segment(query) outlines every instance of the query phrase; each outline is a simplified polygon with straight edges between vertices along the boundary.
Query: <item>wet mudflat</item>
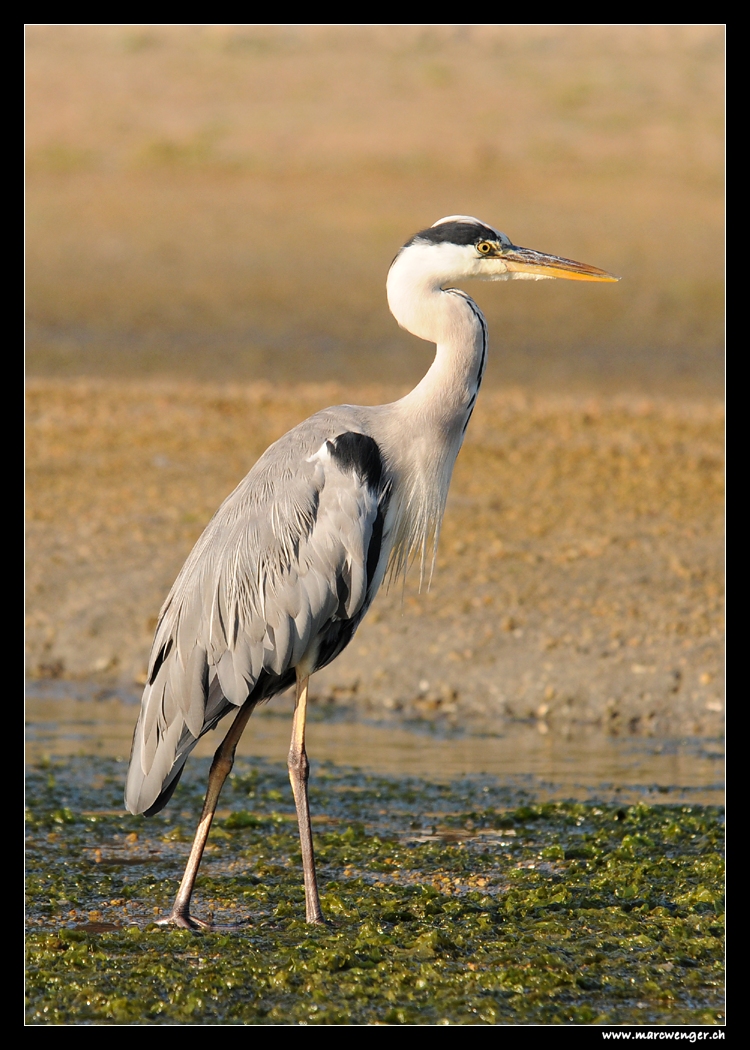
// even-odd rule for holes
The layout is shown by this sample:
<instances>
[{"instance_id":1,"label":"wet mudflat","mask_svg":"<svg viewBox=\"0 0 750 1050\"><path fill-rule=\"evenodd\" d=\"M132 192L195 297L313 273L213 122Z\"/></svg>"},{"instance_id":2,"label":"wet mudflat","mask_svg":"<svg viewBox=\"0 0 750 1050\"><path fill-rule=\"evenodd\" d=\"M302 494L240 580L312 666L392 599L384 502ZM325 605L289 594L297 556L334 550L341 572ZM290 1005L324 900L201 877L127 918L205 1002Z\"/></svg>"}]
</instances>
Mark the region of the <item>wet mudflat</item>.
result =
<instances>
[{"instance_id":1,"label":"wet mudflat","mask_svg":"<svg viewBox=\"0 0 750 1050\"><path fill-rule=\"evenodd\" d=\"M35 382L30 392L29 666L30 680L29 1024L554 1023L721 1023L720 746L724 698L721 686L721 413L718 404L537 398L489 391L478 408L457 468L431 592L384 593L348 651L315 681L309 747L313 761L312 808L328 929L304 925L299 847L284 759L290 732L288 698L281 697L250 724L198 882L196 913L235 927L197 936L152 925L171 903L195 827L214 739L204 741L167 813L150 821L122 814L122 787L135 713L158 607L206 520L271 439L326 402L388 400L385 393L333 389L199 388L190 384Z\"/></svg>"},{"instance_id":2,"label":"wet mudflat","mask_svg":"<svg viewBox=\"0 0 750 1050\"><path fill-rule=\"evenodd\" d=\"M314 698L369 717L423 718L491 732L505 719L540 719L556 732L590 723L615 736L717 736L723 725L723 409L719 403L629 398L566 398L487 390L480 400L458 460L431 587L419 589L419 573L381 593L348 650L312 680ZM271 442L314 411L334 403L387 403L398 391L347 387L247 385L233 388L181 382L37 381L29 385L27 642L29 672L35 679L97 680L101 688L141 692L158 611L189 552L217 507Z\"/></svg>"},{"instance_id":3,"label":"wet mudflat","mask_svg":"<svg viewBox=\"0 0 750 1050\"><path fill-rule=\"evenodd\" d=\"M170 908L201 805L208 759L193 760L168 810L154 818L131 817L121 810L124 761L90 755L40 759L28 773L29 1024L307 1024L722 1023L723 911L722 810L713 804L653 802L671 796L642 790L642 801L555 800L537 784L476 773L439 779L376 773L326 762L312 765L311 792L316 847L327 928L306 927L298 837L285 765L260 757L240 757L224 794L199 878L193 912L216 923L214 932L197 934L160 928L153 922Z\"/></svg>"}]
</instances>

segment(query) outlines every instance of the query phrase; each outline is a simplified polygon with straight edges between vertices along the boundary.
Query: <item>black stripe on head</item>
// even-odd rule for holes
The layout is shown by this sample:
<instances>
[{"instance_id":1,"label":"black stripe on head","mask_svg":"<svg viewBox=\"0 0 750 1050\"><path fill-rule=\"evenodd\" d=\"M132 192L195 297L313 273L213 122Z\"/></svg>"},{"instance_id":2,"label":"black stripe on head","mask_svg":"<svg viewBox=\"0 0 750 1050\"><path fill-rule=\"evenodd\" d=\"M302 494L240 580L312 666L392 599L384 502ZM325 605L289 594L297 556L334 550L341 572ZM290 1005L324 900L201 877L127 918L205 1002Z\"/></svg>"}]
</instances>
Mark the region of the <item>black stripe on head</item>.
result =
<instances>
[{"instance_id":1,"label":"black stripe on head","mask_svg":"<svg viewBox=\"0 0 750 1050\"><path fill-rule=\"evenodd\" d=\"M403 246L408 247L417 242L423 242L435 244L448 243L463 246L476 244L485 240L493 242L498 240L498 232L493 229L478 223L470 223L458 221L448 221L421 231Z\"/></svg>"},{"instance_id":2,"label":"black stripe on head","mask_svg":"<svg viewBox=\"0 0 750 1050\"><path fill-rule=\"evenodd\" d=\"M379 492L381 486L383 467L380 451L375 441L367 435L354 432L346 432L327 442L330 454L342 471L355 471L372 492Z\"/></svg>"}]
</instances>

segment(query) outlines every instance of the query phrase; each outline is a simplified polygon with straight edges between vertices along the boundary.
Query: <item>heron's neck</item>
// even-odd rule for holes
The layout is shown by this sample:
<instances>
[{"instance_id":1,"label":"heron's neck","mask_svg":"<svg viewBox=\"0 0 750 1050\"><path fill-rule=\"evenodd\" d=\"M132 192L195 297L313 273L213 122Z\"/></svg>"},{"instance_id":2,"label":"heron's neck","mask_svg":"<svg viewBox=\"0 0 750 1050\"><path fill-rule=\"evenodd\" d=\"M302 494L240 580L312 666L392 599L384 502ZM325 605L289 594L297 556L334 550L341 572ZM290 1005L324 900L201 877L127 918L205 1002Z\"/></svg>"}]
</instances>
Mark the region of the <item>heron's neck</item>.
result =
<instances>
[{"instance_id":1,"label":"heron's neck","mask_svg":"<svg viewBox=\"0 0 750 1050\"><path fill-rule=\"evenodd\" d=\"M395 289L388 285L389 305L400 325L413 334L436 344L436 353L432 365L420 383L398 403L408 430L410 423L419 434L428 434L437 428L443 440L452 445L451 438L458 437L459 447L468 419L472 412L485 367L487 347L487 332L485 320L477 305L463 292L442 288L436 283L407 288L402 281Z\"/></svg>"},{"instance_id":2,"label":"heron's neck","mask_svg":"<svg viewBox=\"0 0 750 1050\"><path fill-rule=\"evenodd\" d=\"M480 310L464 293L442 288L438 282L410 282L400 273L392 281L394 266L388 284L389 305L400 325L412 333L436 344L435 360L422 381L405 397L388 407L384 431L386 458L398 481L392 510L393 518L391 569L396 575L405 570L412 554L419 552L422 574L433 561L453 468L474 405L484 369L486 353L486 326Z\"/></svg>"}]
</instances>

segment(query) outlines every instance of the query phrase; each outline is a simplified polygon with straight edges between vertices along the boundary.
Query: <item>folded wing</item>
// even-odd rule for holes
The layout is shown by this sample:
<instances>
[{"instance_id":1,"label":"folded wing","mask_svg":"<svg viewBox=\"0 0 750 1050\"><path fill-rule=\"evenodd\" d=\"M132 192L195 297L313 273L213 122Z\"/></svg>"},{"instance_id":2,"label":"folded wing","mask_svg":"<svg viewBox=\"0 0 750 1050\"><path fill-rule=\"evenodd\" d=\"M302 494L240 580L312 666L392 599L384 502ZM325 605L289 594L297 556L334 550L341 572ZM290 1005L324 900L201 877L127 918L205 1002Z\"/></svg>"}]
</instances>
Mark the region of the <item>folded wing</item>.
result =
<instances>
[{"instance_id":1,"label":"folded wing","mask_svg":"<svg viewBox=\"0 0 750 1050\"><path fill-rule=\"evenodd\" d=\"M379 450L372 438L351 431L323 439L308 430L296 436L294 431L270 448L218 511L192 551L165 602L157 628L133 746L125 796L126 807L133 813L154 813L168 802L188 755L201 736L250 697L259 703L293 684L299 663L310 671L329 662L347 644L375 594L384 571L383 520L387 491Z\"/></svg>"}]
</instances>

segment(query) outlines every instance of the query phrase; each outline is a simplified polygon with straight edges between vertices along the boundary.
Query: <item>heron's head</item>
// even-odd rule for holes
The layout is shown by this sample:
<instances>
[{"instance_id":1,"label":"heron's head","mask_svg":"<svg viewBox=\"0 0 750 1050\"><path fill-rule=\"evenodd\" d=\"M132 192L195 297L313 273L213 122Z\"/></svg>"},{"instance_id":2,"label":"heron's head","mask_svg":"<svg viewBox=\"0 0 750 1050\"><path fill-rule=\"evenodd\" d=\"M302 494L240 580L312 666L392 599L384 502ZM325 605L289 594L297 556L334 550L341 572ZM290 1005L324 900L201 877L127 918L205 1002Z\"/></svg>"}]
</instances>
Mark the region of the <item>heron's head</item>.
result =
<instances>
[{"instance_id":1,"label":"heron's head","mask_svg":"<svg viewBox=\"0 0 750 1050\"><path fill-rule=\"evenodd\" d=\"M483 280L538 280L556 278L589 281L614 282L620 279L601 269L571 260L514 245L506 235L471 216L453 215L439 220L430 228L420 231L405 244L394 261L392 270L409 271L414 278L420 271L426 280L442 284L448 281L472 278Z\"/></svg>"}]
</instances>

